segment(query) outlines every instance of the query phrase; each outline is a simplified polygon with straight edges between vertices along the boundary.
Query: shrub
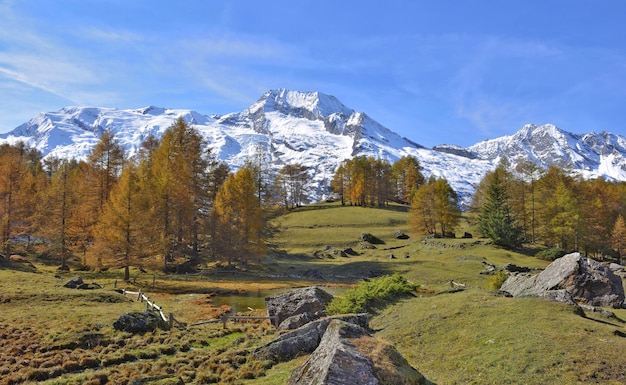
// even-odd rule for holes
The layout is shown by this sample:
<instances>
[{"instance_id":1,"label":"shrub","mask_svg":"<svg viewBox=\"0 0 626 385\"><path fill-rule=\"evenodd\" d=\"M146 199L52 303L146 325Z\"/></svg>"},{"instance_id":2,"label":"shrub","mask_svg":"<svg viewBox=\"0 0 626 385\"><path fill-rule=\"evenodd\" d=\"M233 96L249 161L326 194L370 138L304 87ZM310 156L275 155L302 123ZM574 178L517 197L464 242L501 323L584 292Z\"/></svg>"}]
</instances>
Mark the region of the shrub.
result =
<instances>
[{"instance_id":1,"label":"shrub","mask_svg":"<svg viewBox=\"0 0 626 385\"><path fill-rule=\"evenodd\" d=\"M494 290L499 290L508 277L508 273L504 271L499 271L494 274L495 275L490 276L488 283L489 289Z\"/></svg>"},{"instance_id":2,"label":"shrub","mask_svg":"<svg viewBox=\"0 0 626 385\"><path fill-rule=\"evenodd\" d=\"M409 282L410 281L398 274L390 276L383 276L366 281L362 281L355 287L347 291L343 296L335 297L329 304L326 310L328 314L344 314L366 312L374 313L378 309L393 301L399 297L407 295L417 290L420 286Z\"/></svg>"},{"instance_id":3,"label":"shrub","mask_svg":"<svg viewBox=\"0 0 626 385\"><path fill-rule=\"evenodd\" d=\"M536 254L536 257L542 259L542 260L553 261L565 255L566 254L565 250L564 250L559 247L555 247L553 248L549 248L541 251Z\"/></svg>"}]
</instances>

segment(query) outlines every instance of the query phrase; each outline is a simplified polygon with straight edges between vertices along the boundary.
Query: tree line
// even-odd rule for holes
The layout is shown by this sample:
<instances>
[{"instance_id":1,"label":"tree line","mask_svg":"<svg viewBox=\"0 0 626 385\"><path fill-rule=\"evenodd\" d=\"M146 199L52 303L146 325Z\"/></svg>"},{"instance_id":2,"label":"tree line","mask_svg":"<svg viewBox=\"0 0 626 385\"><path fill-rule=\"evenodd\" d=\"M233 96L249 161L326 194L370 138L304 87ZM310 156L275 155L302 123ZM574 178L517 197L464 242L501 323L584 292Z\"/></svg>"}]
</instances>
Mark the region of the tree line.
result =
<instances>
[{"instance_id":1,"label":"tree line","mask_svg":"<svg viewBox=\"0 0 626 385\"><path fill-rule=\"evenodd\" d=\"M41 251L41 257L52 259L66 268L69 256L79 256L83 265L95 268L124 267L126 280L131 266L158 266L166 270L207 257L219 262L244 264L265 254L268 216L279 208L293 208L306 201L306 184L310 179L307 169L301 165L287 165L274 176L270 169L266 151L262 148L234 173L224 162L218 161L201 135L181 117L159 138L151 136L144 140L137 154L129 157L111 132L105 132L85 160L45 158L35 150L23 144L0 146L0 245L2 253L9 255L18 243Z\"/></svg>"},{"instance_id":2,"label":"tree line","mask_svg":"<svg viewBox=\"0 0 626 385\"><path fill-rule=\"evenodd\" d=\"M132 266L158 266L165 270L207 258L229 264L245 264L264 255L268 233L267 222L272 213L300 206L307 201L309 170L301 164L287 164L276 173L272 169L268 150L262 146L235 172L216 158L198 131L180 118L159 138L151 136L145 139L137 153L129 157L111 132L105 132L85 160L47 158L24 144L0 145L0 245L2 253L9 255L19 242L32 249L37 245L43 257L58 261L63 268L70 256L80 256L83 265L96 268L124 267L126 279ZM544 170L531 163L523 163L514 170L505 161L482 179L473 197L471 210L478 214L476 224L481 234L501 246L514 248L528 242L593 254L622 253L626 245L626 184L597 179L583 180L556 166ZM409 205L409 227L412 232L450 237L458 227L461 211L456 193L445 178L424 177L417 158L406 155L395 162L362 156L340 162L329 187L343 205L383 207L392 202Z\"/></svg>"},{"instance_id":3,"label":"tree line","mask_svg":"<svg viewBox=\"0 0 626 385\"><path fill-rule=\"evenodd\" d=\"M595 179L584 179L556 166L552 166L545 170L530 162L522 163L513 169L505 160L493 171L484 176L472 200L472 209L478 213L478 224L481 234L492 239L494 243L506 247L518 247L524 243L540 244L552 248L559 248L565 251L579 251L589 255L601 256L614 254L620 258L626 244L626 230L624 220L626 213L626 182L611 182L601 178Z\"/></svg>"}]
</instances>

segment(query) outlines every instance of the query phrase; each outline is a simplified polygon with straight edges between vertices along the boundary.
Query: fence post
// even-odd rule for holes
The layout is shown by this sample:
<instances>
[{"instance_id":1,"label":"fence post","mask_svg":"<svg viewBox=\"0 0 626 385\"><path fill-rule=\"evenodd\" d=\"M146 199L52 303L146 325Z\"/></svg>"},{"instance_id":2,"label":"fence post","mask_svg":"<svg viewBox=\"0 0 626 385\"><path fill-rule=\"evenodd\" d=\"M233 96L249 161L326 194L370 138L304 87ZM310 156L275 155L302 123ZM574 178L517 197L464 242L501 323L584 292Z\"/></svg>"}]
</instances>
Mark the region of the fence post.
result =
<instances>
[{"instance_id":1,"label":"fence post","mask_svg":"<svg viewBox=\"0 0 626 385\"><path fill-rule=\"evenodd\" d=\"M172 312L170 312L169 315L169 328L171 329L173 326L174 321L174 317Z\"/></svg>"},{"instance_id":2,"label":"fence post","mask_svg":"<svg viewBox=\"0 0 626 385\"><path fill-rule=\"evenodd\" d=\"M117 286L117 279L115 279L114 282L114 290Z\"/></svg>"},{"instance_id":3,"label":"fence post","mask_svg":"<svg viewBox=\"0 0 626 385\"><path fill-rule=\"evenodd\" d=\"M143 302L141 289L139 289L137 297L137 301L142 302Z\"/></svg>"}]
</instances>

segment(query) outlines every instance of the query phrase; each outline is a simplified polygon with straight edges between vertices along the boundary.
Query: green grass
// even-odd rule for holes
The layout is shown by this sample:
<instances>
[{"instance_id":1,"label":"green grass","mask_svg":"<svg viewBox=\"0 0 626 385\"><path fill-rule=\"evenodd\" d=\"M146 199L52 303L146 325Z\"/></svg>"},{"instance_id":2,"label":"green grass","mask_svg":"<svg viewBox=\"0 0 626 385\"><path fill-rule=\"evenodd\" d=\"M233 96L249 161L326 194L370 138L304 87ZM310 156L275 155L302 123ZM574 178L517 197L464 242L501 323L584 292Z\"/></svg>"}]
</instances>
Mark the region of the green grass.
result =
<instances>
[{"instance_id":1,"label":"green grass","mask_svg":"<svg viewBox=\"0 0 626 385\"><path fill-rule=\"evenodd\" d=\"M465 291L405 300L393 307L389 308L371 321L371 325L377 332L377 336L393 343L408 360L430 380L442 384L517 384L521 381L526 384L567 383L622 383L626 378L626 343L623 338L615 335L614 330L623 330L624 324L618 320L582 318L573 306L532 298L507 298L478 288Z\"/></svg>"},{"instance_id":2,"label":"green grass","mask_svg":"<svg viewBox=\"0 0 626 385\"><path fill-rule=\"evenodd\" d=\"M273 338L276 332L268 323L230 323L225 331L220 323L197 326L184 331L178 329L135 335L114 331L111 325L124 312L143 309L145 305L122 297L112 290L114 283L134 291L140 287L167 312L171 311L183 322L196 322L211 317L215 309L210 306L212 293L294 287L313 284L351 286L370 276L398 274L421 287L416 296L378 307L370 322L376 336L394 344L408 361L436 384L471 384L626 383L626 340L615 331L625 332L626 309L613 310L618 319L589 313L585 319L570 306L531 298L516 299L503 297L490 289L490 276L481 275L485 262L499 266L509 263L536 268L545 267L549 262L532 256L540 249L507 250L491 246L483 239L427 239L408 232L407 207L396 205L383 209L342 206L337 203L323 203L295 210L274 220L273 248L261 264L250 266L246 274L210 274L202 276L179 276L133 270L131 274L136 283L121 283L122 271L57 273L53 267L36 262L36 268L0 262L0 385L25 383L30 379L49 384L77 384L126 383L131 378L168 373L181 377L186 383L265 384L285 383L294 369L304 361L304 357L268 368L265 363L248 361L250 351ZM86 291L64 289L62 284L72 275L81 275L85 281L105 284L105 289ZM371 249L361 249L361 233L370 233L384 242ZM474 233L470 216L463 218L459 234L465 231ZM466 290L449 294L450 280L466 285ZM331 251L352 247L356 255L338 256ZM306 271L315 271L327 278L298 278ZM408 239L395 239L393 232L397 229L412 236Z\"/></svg>"}]
</instances>

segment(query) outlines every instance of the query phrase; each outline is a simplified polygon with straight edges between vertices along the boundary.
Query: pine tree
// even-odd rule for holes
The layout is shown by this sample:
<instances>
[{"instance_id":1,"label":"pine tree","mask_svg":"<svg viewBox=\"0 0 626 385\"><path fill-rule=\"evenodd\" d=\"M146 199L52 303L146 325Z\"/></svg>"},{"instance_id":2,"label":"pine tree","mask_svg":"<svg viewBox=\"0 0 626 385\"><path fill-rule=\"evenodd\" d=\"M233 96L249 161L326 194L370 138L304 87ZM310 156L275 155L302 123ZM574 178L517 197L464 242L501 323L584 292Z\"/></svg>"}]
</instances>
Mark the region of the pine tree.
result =
<instances>
[{"instance_id":1,"label":"pine tree","mask_svg":"<svg viewBox=\"0 0 626 385\"><path fill-rule=\"evenodd\" d=\"M490 176L491 180L487 187L482 208L478 220L479 231L484 236L489 238L497 245L509 248L519 247L522 243L522 229L516 223L509 209L508 194L505 182L502 178L502 174L497 168Z\"/></svg>"}]
</instances>

